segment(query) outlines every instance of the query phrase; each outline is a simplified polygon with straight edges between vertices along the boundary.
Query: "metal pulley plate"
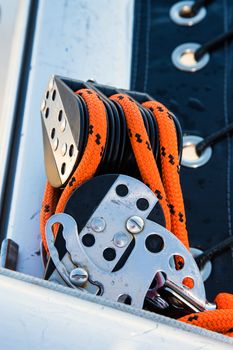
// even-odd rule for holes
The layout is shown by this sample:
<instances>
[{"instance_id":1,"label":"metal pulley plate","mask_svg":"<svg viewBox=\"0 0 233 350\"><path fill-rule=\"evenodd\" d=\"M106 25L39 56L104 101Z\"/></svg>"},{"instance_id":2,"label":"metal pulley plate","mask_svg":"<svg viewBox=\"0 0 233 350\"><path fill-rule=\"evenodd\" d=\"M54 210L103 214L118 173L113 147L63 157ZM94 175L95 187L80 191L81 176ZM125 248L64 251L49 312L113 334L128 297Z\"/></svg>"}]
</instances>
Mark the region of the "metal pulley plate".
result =
<instances>
[{"instance_id":1,"label":"metal pulley plate","mask_svg":"<svg viewBox=\"0 0 233 350\"><path fill-rule=\"evenodd\" d=\"M45 164L47 177L53 187L59 187L65 183L73 171L78 159L80 147L82 142L85 142L85 136L83 133L86 128L83 127L84 123L84 111L85 105L82 100L81 96L76 95L66 84L56 77L52 77L50 81L41 105L41 111L43 135ZM86 113L86 119L89 114Z\"/></svg>"},{"instance_id":2,"label":"metal pulley plate","mask_svg":"<svg viewBox=\"0 0 233 350\"><path fill-rule=\"evenodd\" d=\"M167 287L180 296L188 303L197 305L196 310L205 309L205 292L202 280L197 266L192 256L178 239L161 225L164 221L163 213L156 196L149 188L139 181L124 175L103 175L95 178L80 186L72 195L67 203L64 213L52 216L46 224L46 233L51 259L47 269L46 278L52 280L57 279L74 288L81 287L85 290L100 294L111 300L126 302L134 306L142 308L148 291L155 288ZM55 223L61 224L55 244L52 229ZM193 281L193 288L189 290L185 287L184 280L188 277ZM179 257L184 261L182 269L177 270L174 262Z\"/></svg>"}]
</instances>

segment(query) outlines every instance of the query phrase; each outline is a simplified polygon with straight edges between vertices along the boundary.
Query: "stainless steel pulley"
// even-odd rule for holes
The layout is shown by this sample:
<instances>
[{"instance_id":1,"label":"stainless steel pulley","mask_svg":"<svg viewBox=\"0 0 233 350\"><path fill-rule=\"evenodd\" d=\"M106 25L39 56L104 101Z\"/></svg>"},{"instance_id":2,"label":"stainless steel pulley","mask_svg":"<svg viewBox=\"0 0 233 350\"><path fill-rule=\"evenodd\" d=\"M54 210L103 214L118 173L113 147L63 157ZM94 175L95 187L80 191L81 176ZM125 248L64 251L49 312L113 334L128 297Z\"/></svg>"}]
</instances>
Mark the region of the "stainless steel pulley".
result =
<instances>
[{"instance_id":1,"label":"stainless steel pulley","mask_svg":"<svg viewBox=\"0 0 233 350\"><path fill-rule=\"evenodd\" d=\"M177 238L165 228L165 219L157 197L147 186L138 180L125 175L105 175L96 177L77 188L68 201L63 213L52 216L48 221L46 227L46 234L50 257L45 278L75 288L79 288L84 291L103 296L110 300L122 302L139 308L148 307L160 311L172 308L178 310L177 315L194 311L202 311L208 308L212 308L206 301L204 285L198 268L191 254ZM55 241L53 233L53 225L59 223L60 227ZM183 267L178 269L175 262L179 258L183 260ZM184 282L188 277L192 282L192 289L188 288Z\"/></svg>"}]
</instances>

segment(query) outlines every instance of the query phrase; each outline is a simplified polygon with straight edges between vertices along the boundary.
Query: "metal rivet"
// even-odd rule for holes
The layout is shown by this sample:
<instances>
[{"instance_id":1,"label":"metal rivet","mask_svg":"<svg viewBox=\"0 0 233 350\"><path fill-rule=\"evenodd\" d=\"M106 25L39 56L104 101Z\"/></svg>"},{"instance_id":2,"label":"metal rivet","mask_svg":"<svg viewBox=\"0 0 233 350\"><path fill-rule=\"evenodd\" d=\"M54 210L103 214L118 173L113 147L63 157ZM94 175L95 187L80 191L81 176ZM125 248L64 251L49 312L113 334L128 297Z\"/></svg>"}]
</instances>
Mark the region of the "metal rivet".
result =
<instances>
[{"instance_id":1,"label":"metal rivet","mask_svg":"<svg viewBox=\"0 0 233 350\"><path fill-rule=\"evenodd\" d=\"M53 150L56 151L58 147L59 142L58 138L55 138L53 142Z\"/></svg>"},{"instance_id":2,"label":"metal rivet","mask_svg":"<svg viewBox=\"0 0 233 350\"><path fill-rule=\"evenodd\" d=\"M210 261L207 261L206 263L200 271L201 276L203 281L206 281L209 277L211 273L212 269L212 265ZM203 253L203 251L199 249L195 248L190 248L190 251L194 258L195 258Z\"/></svg>"},{"instance_id":3,"label":"metal rivet","mask_svg":"<svg viewBox=\"0 0 233 350\"><path fill-rule=\"evenodd\" d=\"M61 122L60 126L60 130L63 132L66 128L66 120L64 117L63 120Z\"/></svg>"},{"instance_id":4,"label":"metal rivet","mask_svg":"<svg viewBox=\"0 0 233 350\"><path fill-rule=\"evenodd\" d=\"M172 6L170 10L170 17L176 24L181 25L188 26L192 26L198 23L204 19L207 13L206 9L205 7L201 7L200 9L195 15L191 16L182 16L182 12L188 14L188 13L191 9L191 8L194 3L194 1L180 1Z\"/></svg>"},{"instance_id":5,"label":"metal rivet","mask_svg":"<svg viewBox=\"0 0 233 350\"><path fill-rule=\"evenodd\" d=\"M133 216L129 218L126 223L126 227L129 232L135 234L135 233L139 233L143 230L144 226L144 222L142 218L138 216Z\"/></svg>"},{"instance_id":6,"label":"metal rivet","mask_svg":"<svg viewBox=\"0 0 233 350\"><path fill-rule=\"evenodd\" d=\"M106 224L103 218L101 217L94 217L91 221L91 225L90 223L92 230L93 228L93 231L97 232L101 232L105 229L106 225Z\"/></svg>"},{"instance_id":7,"label":"metal rivet","mask_svg":"<svg viewBox=\"0 0 233 350\"><path fill-rule=\"evenodd\" d=\"M51 91L53 89L54 83L54 79L52 78L49 83L48 89Z\"/></svg>"},{"instance_id":8,"label":"metal rivet","mask_svg":"<svg viewBox=\"0 0 233 350\"><path fill-rule=\"evenodd\" d=\"M203 138L198 136L192 135L188 135L183 137L183 147L181 163L182 165L187 167L196 168L202 166L208 162L212 155L212 150L209 146L204 150L200 156L196 153L196 146L199 142L203 141Z\"/></svg>"},{"instance_id":9,"label":"metal rivet","mask_svg":"<svg viewBox=\"0 0 233 350\"><path fill-rule=\"evenodd\" d=\"M64 143L61 149L61 152L62 156L66 156L65 155L67 151L67 145L68 144Z\"/></svg>"},{"instance_id":10,"label":"metal rivet","mask_svg":"<svg viewBox=\"0 0 233 350\"><path fill-rule=\"evenodd\" d=\"M197 61L195 59L195 53L201 46L200 44L194 43L186 43L177 47L172 53L171 59L175 67L183 71L190 72L194 72L199 70L206 66L209 61L210 55L207 53L201 58Z\"/></svg>"},{"instance_id":11,"label":"metal rivet","mask_svg":"<svg viewBox=\"0 0 233 350\"><path fill-rule=\"evenodd\" d=\"M88 278L88 274L86 270L82 268L74 268L70 273L70 281L77 286L81 287L82 286L87 282Z\"/></svg>"},{"instance_id":12,"label":"metal rivet","mask_svg":"<svg viewBox=\"0 0 233 350\"><path fill-rule=\"evenodd\" d=\"M129 238L127 234L123 232L119 232L115 234L113 240L114 245L120 248L124 247L128 244L129 240Z\"/></svg>"},{"instance_id":13,"label":"metal rivet","mask_svg":"<svg viewBox=\"0 0 233 350\"><path fill-rule=\"evenodd\" d=\"M42 113L45 109L46 105L46 101L44 100L43 99L41 106L41 111Z\"/></svg>"}]
</instances>

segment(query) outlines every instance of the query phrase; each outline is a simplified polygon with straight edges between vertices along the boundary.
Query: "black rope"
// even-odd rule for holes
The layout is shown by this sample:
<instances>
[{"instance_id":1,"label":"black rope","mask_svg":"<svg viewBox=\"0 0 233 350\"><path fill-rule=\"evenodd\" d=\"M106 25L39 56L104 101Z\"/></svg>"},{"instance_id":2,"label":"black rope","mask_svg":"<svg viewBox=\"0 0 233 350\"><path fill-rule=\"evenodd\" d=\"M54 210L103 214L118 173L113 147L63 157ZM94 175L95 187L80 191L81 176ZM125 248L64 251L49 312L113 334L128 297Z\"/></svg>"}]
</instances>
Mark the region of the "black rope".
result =
<instances>
[{"instance_id":1,"label":"black rope","mask_svg":"<svg viewBox=\"0 0 233 350\"><path fill-rule=\"evenodd\" d=\"M233 40L233 30L231 30L218 36L214 39L204 44L198 49L196 51L194 55L195 56L195 60L198 61L207 53L209 53L215 50L221 46L227 41L229 41Z\"/></svg>"},{"instance_id":2,"label":"black rope","mask_svg":"<svg viewBox=\"0 0 233 350\"><path fill-rule=\"evenodd\" d=\"M192 6L191 8L191 12L194 16L195 15L200 11L201 7L204 7L208 5L212 0L196 0Z\"/></svg>"},{"instance_id":3,"label":"black rope","mask_svg":"<svg viewBox=\"0 0 233 350\"><path fill-rule=\"evenodd\" d=\"M199 156L201 155L206 148L212 145L213 145L222 139L226 137L226 135L232 133L233 131L233 123L230 123L230 124L218 131L206 137L203 141L199 142L196 146L196 151Z\"/></svg>"},{"instance_id":4,"label":"black rope","mask_svg":"<svg viewBox=\"0 0 233 350\"><path fill-rule=\"evenodd\" d=\"M181 12L180 15L183 17L187 18L191 18L195 16L199 12L201 8L207 6L212 0L196 0L191 7L184 7Z\"/></svg>"},{"instance_id":5,"label":"black rope","mask_svg":"<svg viewBox=\"0 0 233 350\"><path fill-rule=\"evenodd\" d=\"M233 236L226 239L214 246L210 248L195 258L195 260L200 270L203 269L203 268L206 263L222 253L233 245Z\"/></svg>"}]
</instances>

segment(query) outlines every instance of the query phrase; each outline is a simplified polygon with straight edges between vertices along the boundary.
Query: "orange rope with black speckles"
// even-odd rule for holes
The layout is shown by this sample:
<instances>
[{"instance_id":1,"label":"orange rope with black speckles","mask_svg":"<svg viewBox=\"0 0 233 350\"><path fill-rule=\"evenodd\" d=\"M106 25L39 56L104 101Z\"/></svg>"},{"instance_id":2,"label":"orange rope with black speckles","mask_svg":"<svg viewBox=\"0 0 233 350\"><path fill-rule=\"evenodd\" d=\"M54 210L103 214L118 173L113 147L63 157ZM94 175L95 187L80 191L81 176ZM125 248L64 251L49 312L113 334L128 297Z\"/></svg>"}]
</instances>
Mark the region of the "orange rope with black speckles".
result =
<instances>
[{"instance_id":1,"label":"orange rope with black speckles","mask_svg":"<svg viewBox=\"0 0 233 350\"><path fill-rule=\"evenodd\" d=\"M143 106L151 110L158 123L160 145L161 167L161 176L154 157L149 139L140 111L136 102L127 95L121 94L112 95L110 99L118 102L123 109L127 124L128 133L132 147L142 179L156 195L163 209L166 222L166 228L169 230L189 249L189 245L187 232L184 206L179 176L179 160L176 131L173 119L166 107L155 101L150 101L143 103ZM94 176L102 158L106 140L107 128L106 111L103 102L96 92L89 89L83 89L75 92L82 96L87 106L89 117L89 135L86 147L82 158L77 168L63 191L54 188L49 184L47 184L44 196L41 213L41 231L43 244L46 250L48 250L45 236L45 224L49 217L55 213L59 213L63 211L67 201L74 190L83 183ZM223 293L216 297L217 310L196 313L180 318L180 321L188 323L222 333L229 336L233 336L233 296L229 294Z\"/></svg>"}]
</instances>

